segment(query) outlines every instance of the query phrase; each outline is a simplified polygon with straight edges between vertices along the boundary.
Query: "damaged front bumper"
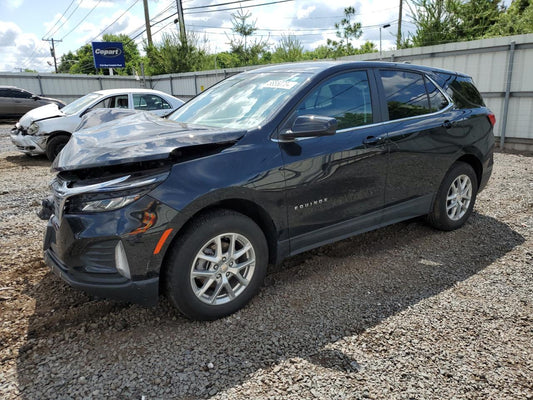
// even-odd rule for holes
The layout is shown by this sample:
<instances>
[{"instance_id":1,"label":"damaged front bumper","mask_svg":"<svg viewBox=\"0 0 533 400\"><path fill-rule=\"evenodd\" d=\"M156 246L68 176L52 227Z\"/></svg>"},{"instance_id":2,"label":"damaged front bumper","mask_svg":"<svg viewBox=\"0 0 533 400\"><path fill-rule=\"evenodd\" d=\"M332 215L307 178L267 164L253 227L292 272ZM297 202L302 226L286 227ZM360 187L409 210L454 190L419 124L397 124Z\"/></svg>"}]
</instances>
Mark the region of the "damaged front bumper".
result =
<instances>
[{"instance_id":1,"label":"damaged front bumper","mask_svg":"<svg viewBox=\"0 0 533 400\"><path fill-rule=\"evenodd\" d=\"M18 150L26 154L31 155L36 155L45 154L46 150L46 146L47 136L38 136L30 135L26 134L24 130L17 128L12 128L10 135L12 143L16 146Z\"/></svg>"},{"instance_id":2,"label":"damaged front bumper","mask_svg":"<svg viewBox=\"0 0 533 400\"><path fill-rule=\"evenodd\" d=\"M114 211L88 214L63 214L60 218L57 208L48 221L43 247L45 262L56 274L73 287L82 290L91 295L150 306L157 304L159 292L159 274L165 252L171 240L167 240L160 246L161 239L165 233L169 221L176 216L177 212L147 195L130 205Z\"/></svg>"},{"instance_id":3,"label":"damaged front bumper","mask_svg":"<svg viewBox=\"0 0 533 400\"><path fill-rule=\"evenodd\" d=\"M134 281L122 279L105 279L95 280L83 274L75 274L72 269L67 266L60 261L52 250L49 249L44 251L44 262L51 268L54 273L74 288L82 290L87 293L94 296L122 301L135 303L147 306L152 306L157 304L159 289L159 277L149 279Z\"/></svg>"}]
</instances>

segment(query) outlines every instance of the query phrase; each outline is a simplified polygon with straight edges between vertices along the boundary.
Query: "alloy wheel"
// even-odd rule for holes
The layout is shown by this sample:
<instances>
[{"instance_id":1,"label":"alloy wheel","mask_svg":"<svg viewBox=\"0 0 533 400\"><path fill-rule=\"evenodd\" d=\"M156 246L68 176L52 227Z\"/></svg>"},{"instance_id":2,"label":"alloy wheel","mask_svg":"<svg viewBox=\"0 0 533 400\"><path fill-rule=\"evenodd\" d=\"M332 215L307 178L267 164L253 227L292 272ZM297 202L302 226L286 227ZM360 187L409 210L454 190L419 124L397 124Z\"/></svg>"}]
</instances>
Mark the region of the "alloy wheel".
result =
<instances>
[{"instance_id":1,"label":"alloy wheel","mask_svg":"<svg viewBox=\"0 0 533 400\"><path fill-rule=\"evenodd\" d=\"M466 175L462 174L455 179L450 186L447 193L446 204L446 209L448 217L452 220L456 221L462 218L467 212L471 202L472 194L472 183L470 178Z\"/></svg>"},{"instance_id":2,"label":"alloy wheel","mask_svg":"<svg viewBox=\"0 0 533 400\"><path fill-rule=\"evenodd\" d=\"M243 235L236 233L225 233L216 236L205 243L195 257L190 272L190 283L196 297L203 302L210 305L218 305L227 303L238 297L246 288L250 282L255 270L256 258L254 249L250 241Z\"/></svg>"}]
</instances>

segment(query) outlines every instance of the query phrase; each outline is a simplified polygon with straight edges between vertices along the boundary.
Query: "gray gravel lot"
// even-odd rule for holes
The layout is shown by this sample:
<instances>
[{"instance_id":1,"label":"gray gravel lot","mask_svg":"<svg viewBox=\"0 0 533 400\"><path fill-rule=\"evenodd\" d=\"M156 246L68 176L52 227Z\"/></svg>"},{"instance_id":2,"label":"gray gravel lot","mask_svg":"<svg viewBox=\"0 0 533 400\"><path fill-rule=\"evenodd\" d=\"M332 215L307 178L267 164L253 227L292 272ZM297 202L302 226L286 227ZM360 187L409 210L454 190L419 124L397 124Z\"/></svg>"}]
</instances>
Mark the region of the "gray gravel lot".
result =
<instances>
[{"instance_id":1,"label":"gray gravel lot","mask_svg":"<svg viewBox=\"0 0 533 400\"><path fill-rule=\"evenodd\" d=\"M151 308L92 299L56 278L42 262L41 244L45 223L35 216L52 175L46 158L29 158L14 151L7 135L9 126L0 124L0 399L315 399L533 399L533 157L498 153L495 157L495 171L487 189L479 195L474 215L461 230L444 233L429 228L421 219L404 222L305 253L271 269L261 293L245 309L221 321L195 323L182 317L163 299L157 307Z\"/></svg>"}]
</instances>

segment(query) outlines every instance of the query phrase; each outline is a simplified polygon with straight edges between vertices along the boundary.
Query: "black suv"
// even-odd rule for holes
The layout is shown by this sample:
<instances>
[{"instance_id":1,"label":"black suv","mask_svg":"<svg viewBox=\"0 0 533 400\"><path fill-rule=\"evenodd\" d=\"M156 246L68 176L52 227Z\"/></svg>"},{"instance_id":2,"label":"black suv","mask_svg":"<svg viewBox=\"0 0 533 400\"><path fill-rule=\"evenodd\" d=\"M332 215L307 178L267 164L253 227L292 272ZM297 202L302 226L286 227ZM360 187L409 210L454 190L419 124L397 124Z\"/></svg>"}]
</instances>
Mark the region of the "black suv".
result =
<instances>
[{"instance_id":1,"label":"black suv","mask_svg":"<svg viewBox=\"0 0 533 400\"><path fill-rule=\"evenodd\" d=\"M148 304L156 303L159 293L165 293L179 310L194 319L215 319L234 312L245 305L260 288L269 263L280 263L284 258L346 237L422 215L437 229L450 230L461 227L472 212L477 193L484 187L492 172L495 116L486 108L470 77L459 73L418 66L379 62L316 62L266 67L239 74L218 84L189 101L166 120L142 112L78 131L53 163L58 173L52 183L53 201L43 202L50 215L44 245L46 263L69 284L98 296Z\"/></svg>"}]
</instances>

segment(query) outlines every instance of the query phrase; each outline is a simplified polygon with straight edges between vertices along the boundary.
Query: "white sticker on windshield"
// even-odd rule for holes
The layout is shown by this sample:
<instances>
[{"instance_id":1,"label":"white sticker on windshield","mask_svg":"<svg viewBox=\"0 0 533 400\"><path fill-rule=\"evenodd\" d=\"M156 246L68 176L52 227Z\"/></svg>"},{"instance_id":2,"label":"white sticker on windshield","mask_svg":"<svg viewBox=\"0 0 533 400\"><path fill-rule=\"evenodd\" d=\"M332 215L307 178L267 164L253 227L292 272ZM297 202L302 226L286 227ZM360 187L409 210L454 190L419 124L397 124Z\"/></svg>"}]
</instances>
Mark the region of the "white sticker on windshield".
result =
<instances>
[{"instance_id":1,"label":"white sticker on windshield","mask_svg":"<svg viewBox=\"0 0 533 400\"><path fill-rule=\"evenodd\" d=\"M291 89L298 84L296 82L280 80L270 80L264 84L264 87L279 89L283 89L287 90Z\"/></svg>"}]
</instances>

